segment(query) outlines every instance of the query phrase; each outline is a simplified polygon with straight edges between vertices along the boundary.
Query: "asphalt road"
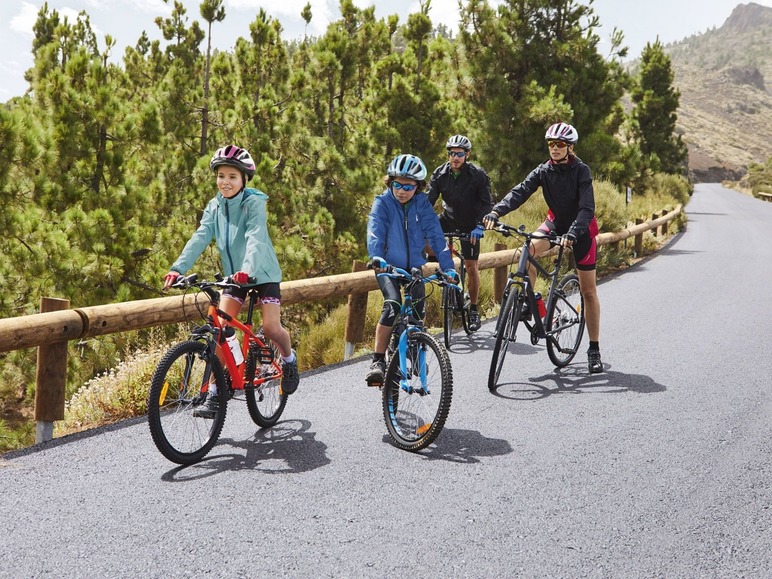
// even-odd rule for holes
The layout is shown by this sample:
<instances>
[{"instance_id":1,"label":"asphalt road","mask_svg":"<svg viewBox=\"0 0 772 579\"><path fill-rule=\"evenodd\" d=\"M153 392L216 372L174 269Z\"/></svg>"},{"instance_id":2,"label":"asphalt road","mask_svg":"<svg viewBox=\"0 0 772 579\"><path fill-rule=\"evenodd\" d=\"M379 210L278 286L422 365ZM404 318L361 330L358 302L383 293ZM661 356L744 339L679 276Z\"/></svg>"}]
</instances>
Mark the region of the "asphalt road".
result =
<instances>
[{"instance_id":1,"label":"asphalt road","mask_svg":"<svg viewBox=\"0 0 772 579\"><path fill-rule=\"evenodd\" d=\"M388 577L426 575L455 577L772 577L772 416L769 289L772 285L772 205L714 185L699 185L688 207L689 227L656 255L599 285L603 316L601 344L606 373L589 376L584 355L562 372L554 369L543 346L519 344L504 364L505 382L494 396L486 388L493 324L488 321L474 339L451 354L455 380L454 400L445 430L435 444L418 455L399 451L387 442L378 393L363 386L367 359L306 374L276 428L261 432L251 423L244 405L231 406L220 442L202 464L177 469L155 450L144 418L5 456L0 465L0 577L167 577L190 576Z\"/></svg>"}]
</instances>

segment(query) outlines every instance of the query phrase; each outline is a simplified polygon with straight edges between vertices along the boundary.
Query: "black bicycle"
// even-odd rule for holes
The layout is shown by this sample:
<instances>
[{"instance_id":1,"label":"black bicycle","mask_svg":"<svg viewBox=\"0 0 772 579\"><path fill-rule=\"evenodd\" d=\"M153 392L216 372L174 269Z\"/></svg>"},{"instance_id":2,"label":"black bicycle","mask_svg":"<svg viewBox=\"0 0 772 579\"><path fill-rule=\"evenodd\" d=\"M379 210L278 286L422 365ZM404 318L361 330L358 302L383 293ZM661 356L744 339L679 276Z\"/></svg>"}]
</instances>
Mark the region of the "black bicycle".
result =
<instances>
[{"instance_id":1,"label":"black bicycle","mask_svg":"<svg viewBox=\"0 0 772 579\"><path fill-rule=\"evenodd\" d=\"M550 360L558 367L566 367L576 355L583 335L585 325L583 300L580 290L578 276L574 273L570 273L559 279L564 252L560 237L553 234L527 233L524 224L517 228L500 223L492 230L506 236L515 234L523 238L517 270L509 273L495 332L495 342L487 386L492 391L496 389L501 370L510 344L516 341L518 326L521 320L528 331L532 345L536 345L540 339L545 339ZM540 318L532 280L529 276L527 267L530 262L540 273L551 280L549 293L546 303L546 315L544 319ZM552 271L547 271L529 252L530 242L535 239L548 239L551 247L558 247ZM527 312L531 312L529 321Z\"/></svg>"},{"instance_id":2,"label":"black bicycle","mask_svg":"<svg viewBox=\"0 0 772 579\"><path fill-rule=\"evenodd\" d=\"M469 324L470 299L466 289L466 271L465 262L460 247L460 240L469 240L469 234L457 231L445 233L452 257L459 257L459 266L457 270L459 277L457 288L446 285L442 287L443 334L445 347L450 350L454 321L458 320L467 335L472 333Z\"/></svg>"},{"instance_id":3,"label":"black bicycle","mask_svg":"<svg viewBox=\"0 0 772 579\"><path fill-rule=\"evenodd\" d=\"M386 354L386 370L382 392L383 414L389 436L394 444L402 450L417 451L426 447L434 441L443 429L451 404L453 384L452 366L447 352L435 338L425 331L423 320L418 317L412 297L412 291L415 286L428 283L453 288L459 287L447 282L440 270L427 277L423 277L421 269L413 268L411 272L388 264L380 258L374 257L368 266L387 270L376 275L393 277L404 284L403 302L392 329Z\"/></svg>"}]
</instances>

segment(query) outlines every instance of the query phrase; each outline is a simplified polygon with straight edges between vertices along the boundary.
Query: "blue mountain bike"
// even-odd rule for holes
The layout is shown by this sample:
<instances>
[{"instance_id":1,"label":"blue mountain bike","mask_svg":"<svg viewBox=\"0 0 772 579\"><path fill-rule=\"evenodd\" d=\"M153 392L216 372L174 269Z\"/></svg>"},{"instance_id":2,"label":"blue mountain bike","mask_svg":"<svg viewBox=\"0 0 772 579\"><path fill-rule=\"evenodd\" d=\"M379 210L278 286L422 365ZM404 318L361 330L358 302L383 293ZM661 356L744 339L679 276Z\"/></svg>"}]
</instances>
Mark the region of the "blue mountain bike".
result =
<instances>
[{"instance_id":1,"label":"blue mountain bike","mask_svg":"<svg viewBox=\"0 0 772 579\"><path fill-rule=\"evenodd\" d=\"M434 337L425 331L423 320L418 317L411 291L418 284L431 284L459 289L456 285L449 283L439 270L426 278L420 269L415 268L410 272L388 264L380 258L375 257L368 266L388 270L376 275L391 277L400 281L404 286L403 303L394 323L386 354L387 367L382 388L383 413L388 433L394 445L403 450L418 451L430 445L437 437L443 428L449 412L452 398L453 378L450 360L446 350Z\"/></svg>"}]
</instances>

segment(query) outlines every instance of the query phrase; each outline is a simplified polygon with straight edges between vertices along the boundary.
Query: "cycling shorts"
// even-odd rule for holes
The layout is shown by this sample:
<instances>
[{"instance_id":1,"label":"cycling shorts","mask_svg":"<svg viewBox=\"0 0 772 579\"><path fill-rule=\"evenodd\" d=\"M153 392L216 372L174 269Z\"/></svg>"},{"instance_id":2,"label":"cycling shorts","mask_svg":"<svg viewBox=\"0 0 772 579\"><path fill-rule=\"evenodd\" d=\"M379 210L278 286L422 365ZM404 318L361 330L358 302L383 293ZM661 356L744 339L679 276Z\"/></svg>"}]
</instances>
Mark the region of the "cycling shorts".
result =
<instances>
[{"instance_id":1,"label":"cycling shorts","mask_svg":"<svg viewBox=\"0 0 772 579\"><path fill-rule=\"evenodd\" d=\"M380 324L388 327L392 327L402 305L402 297L401 286L405 283L387 276L378 276L377 279L379 286L384 297L382 312L379 322ZM425 291L424 284L417 284L413 290L412 297L414 310L419 319L423 319L424 315L425 297Z\"/></svg>"},{"instance_id":2,"label":"cycling shorts","mask_svg":"<svg viewBox=\"0 0 772 579\"><path fill-rule=\"evenodd\" d=\"M254 287L258 295L258 300L256 305L271 304L281 305L281 299L280 284L276 282L268 282ZM241 287L237 288L229 287L223 291L223 294L243 305L250 289Z\"/></svg>"},{"instance_id":3,"label":"cycling shorts","mask_svg":"<svg viewBox=\"0 0 772 579\"><path fill-rule=\"evenodd\" d=\"M465 260L478 260L480 252L480 244L479 239L476 244L471 244L469 240L460 240L461 254ZM457 231L458 229L455 225L451 223L442 215L439 217L441 226L444 232L448 232ZM463 231L468 234L472 231Z\"/></svg>"},{"instance_id":4,"label":"cycling shorts","mask_svg":"<svg viewBox=\"0 0 772 579\"><path fill-rule=\"evenodd\" d=\"M597 253L597 245L596 238L598 231L597 219L593 217L589 227L589 235L577 239L572 248L577 270L590 271L596 269ZM567 232L558 232L554 222L550 220L551 214L548 214L547 218L538 228L539 231L548 232L553 232L562 235Z\"/></svg>"}]
</instances>

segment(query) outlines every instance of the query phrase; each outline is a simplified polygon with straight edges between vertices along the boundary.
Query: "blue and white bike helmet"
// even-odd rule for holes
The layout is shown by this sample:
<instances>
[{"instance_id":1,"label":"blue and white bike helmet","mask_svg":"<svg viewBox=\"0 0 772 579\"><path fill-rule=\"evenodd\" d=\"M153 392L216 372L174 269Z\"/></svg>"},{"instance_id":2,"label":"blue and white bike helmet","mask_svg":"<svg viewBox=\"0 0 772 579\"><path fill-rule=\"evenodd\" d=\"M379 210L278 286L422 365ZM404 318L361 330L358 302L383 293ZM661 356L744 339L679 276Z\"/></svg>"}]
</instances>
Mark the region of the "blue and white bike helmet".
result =
<instances>
[{"instance_id":1,"label":"blue and white bike helmet","mask_svg":"<svg viewBox=\"0 0 772 579\"><path fill-rule=\"evenodd\" d=\"M388 176L392 178L399 177L409 178L418 181L424 181L427 175L427 171L426 167L420 158L411 154L401 154L394 158L389 165L387 171Z\"/></svg>"}]
</instances>

